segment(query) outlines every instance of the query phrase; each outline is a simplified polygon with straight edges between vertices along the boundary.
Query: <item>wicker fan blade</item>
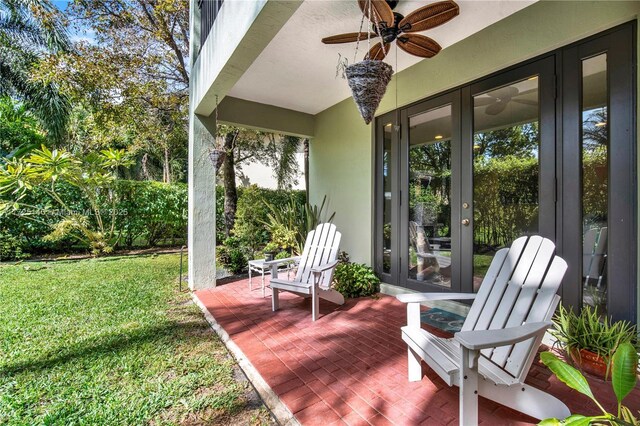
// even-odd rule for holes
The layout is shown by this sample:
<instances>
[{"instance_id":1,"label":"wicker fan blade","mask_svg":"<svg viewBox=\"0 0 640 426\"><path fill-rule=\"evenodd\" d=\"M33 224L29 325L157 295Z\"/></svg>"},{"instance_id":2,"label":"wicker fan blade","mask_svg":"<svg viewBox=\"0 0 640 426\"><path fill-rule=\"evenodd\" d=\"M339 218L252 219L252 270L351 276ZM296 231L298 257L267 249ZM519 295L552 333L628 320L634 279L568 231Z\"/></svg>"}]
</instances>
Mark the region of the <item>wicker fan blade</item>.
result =
<instances>
[{"instance_id":1,"label":"wicker fan blade","mask_svg":"<svg viewBox=\"0 0 640 426\"><path fill-rule=\"evenodd\" d=\"M367 40L368 34L371 39L378 36L374 33L368 33L364 32L360 33L356 32L354 33L349 33L341 34L323 38L322 41L325 44L335 44L344 43L355 42L359 40L362 41Z\"/></svg>"},{"instance_id":2,"label":"wicker fan blade","mask_svg":"<svg viewBox=\"0 0 640 426\"><path fill-rule=\"evenodd\" d=\"M421 57L430 58L436 55L441 50L441 46L431 38L422 35L414 34L406 34L397 38L397 43L398 47L410 54Z\"/></svg>"},{"instance_id":3,"label":"wicker fan blade","mask_svg":"<svg viewBox=\"0 0 640 426\"><path fill-rule=\"evenodd\" d=\"M497 101L486 108L485 113L488 115L497 115L504 111L508 103L508 102Z\"/></svg>"},{"instance_id":4,"label":"wicker fan blade","mask_svg":"<svg viewBox=\"0 0 640 426\"><path fill-rule=\"evenodd\" d=\"M358 4L363 13L367 17L378 27L382 26L382 22L387 27L393 27L394 21L394 16L392 10L385 0L358 0ZM368 6L370 1L370 7ZM370 16L370 10L372 16Z\"/></svg>"},{"instance_id":5,"label":"wicker fan blade","mask_svg":"<svg viewBox=\"0 0 640 426\"><path fill-rule=\"evenodd\" d=\"M367 59L374 60L383 60L388 53L390 48L390 43L384 43L384 50L381 41L372 47L369 51L367 55Z\"/></svg>"},{"instance_id":6,"label":"wicker fan blade","mask_svg":"<svg viewBox=\"0 0 640 426\"><path fill-rule=\"evenodd\" d=\"M442 1L422 7L414 11L401 20L398 27L405 33L423 31L438 26L447 22L459 14L459 6L453 1Z\"/></svg>"},{"instance_id":7,"label":"wicker fan blade","mask_svg":"<svg viewBox=\"0 0 640 426\"><path fill-rule=\"evenodd\" d=\"M474 97L474 107L478 107L491 105L499 101L496 98L492 97L481 97L483 98L478 97Z\"/></svg>"},{"instance_id":8,"label":"wicker fan blade","mask_svg":"<svg viewBox=\"0 0 640 426\"><path fill-rule=\"evenodd\" d=\"M538 102L533 100L512 98L512 101L518 103L526 105L537 106L538 104Z\"/></svg>"},{"instance_id":9,"label":"wicker fan blade","mask_svg":"<svg viewBox=\"0 0 640 426\"><path fill-rule=\"evenodd\" d=\"M511 86L506 86L490 91L489 95L503 100L508 101L513 97L519 94L518 88Z\"/></svg>"}]
</instances>

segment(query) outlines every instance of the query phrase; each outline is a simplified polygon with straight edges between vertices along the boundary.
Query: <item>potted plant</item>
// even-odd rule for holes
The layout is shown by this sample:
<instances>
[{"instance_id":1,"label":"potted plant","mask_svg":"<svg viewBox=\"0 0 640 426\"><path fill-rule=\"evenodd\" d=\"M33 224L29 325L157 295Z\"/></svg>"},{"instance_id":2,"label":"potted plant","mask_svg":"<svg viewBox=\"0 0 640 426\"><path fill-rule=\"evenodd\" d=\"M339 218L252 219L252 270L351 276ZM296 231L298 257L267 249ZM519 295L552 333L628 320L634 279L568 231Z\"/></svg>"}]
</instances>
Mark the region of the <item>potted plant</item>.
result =
<instances>
[{"instance_id":1,"label":"potted plant","mask_svg":"<svg viewBox=\"0 0 640 426\"><path fill-rule=\"evenodd\" d=\"M280 250L279 246L275 243L274 242L270 242L264 247L263 251L265 258L266 261L270 261L274 260L274 257Z\"/></svg>"},{"instance_id":2,"label":"potted plant","mask_svg":"<svg viewBox=\"0 0 640 426\"><path fill-rule=\"evenodd\" d=\"M637 344L637 327L626 321L615 322L605 316L601 318L596 308L585 306L578 315L572 309L568 310L561 306L558 312L553 318L554 326L550 332L566 350L567 356L576 366L585 372L607 380L611 364L611 358L619 346L624 343Z\"/></svg>"}]
</instances>

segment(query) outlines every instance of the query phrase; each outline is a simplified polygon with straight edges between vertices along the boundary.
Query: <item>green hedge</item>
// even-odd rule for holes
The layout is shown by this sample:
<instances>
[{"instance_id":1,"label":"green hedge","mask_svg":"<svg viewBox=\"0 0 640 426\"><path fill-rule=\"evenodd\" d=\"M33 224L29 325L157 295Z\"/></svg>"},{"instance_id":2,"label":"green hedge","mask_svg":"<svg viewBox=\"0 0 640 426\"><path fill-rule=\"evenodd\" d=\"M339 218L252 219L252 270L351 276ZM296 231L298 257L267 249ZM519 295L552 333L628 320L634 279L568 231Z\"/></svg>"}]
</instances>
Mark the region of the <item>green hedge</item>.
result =
<instances>
[{"instance_id":1,"label":"green hedge","mask_svg":"<svg viewBox=\"0 0 640 426\"><path fill-rule=\"evenodd\" d=\"M160 182L120 180L116 186L117 196L120 200L115 210L117 216L116 227L120 235L117 247L124 248L139 246L177 245L186 243L188 212L188 193L186 184L165 184ZM50 225L60 220L60 216L55 214L59 207L44 194L38 191L29 194L22 202L35 208L29 210L32 221L16 215L0 215L0 234L4 234L3 240L4 252L9 253L9 245L12 252L37 254L57 252L83 251L87 248L78 245L74 240L70 239L54 242L46 242L41 239L51 231ZM269 241L270 235L262 222L267 220L268 210L264 203L265 199L274 204L285 204L291 196L299 203L304 204L306 196L304 191L269 190L252 186L238 189L239 196L236 225L233 233L252 251L257 250ZM58 191L73 210L81 212L89 212L89 205L74 187L60 182ZM222 187L217 187L216 212L216 224L217 241L220 245L225 240L223 216L224 192ZM111 210L110 204L105 200L105 210Z\"/></svg>"},{"instance_id":2,"label":"green hedge","mask_svg":"<svg viewBox=\"0 0 640 426\"><path fill-rule=\"evenodd\" d=\"M306 201L306 192L299 190L288 191L284 190L273 190L261 188L254 185L246 188L239 188L239 196L237 208L236 219L233 231L234 236L238 237L244 246L248 248L250 256L263 247L266 243L270 241L271 236L267 228L264 224L268 219L267 215L269 211L265 204L265 200L274 205L284 205L288 203L291 197L300 205L304 205ZM224 223L218 220L218 234L217 241L221 243L224 239ZM223 196L218 196L218 206L217 218L224 218L222 204Z\"/></svg>"},{"instance_id":3,"label":"green hedge","mask_svg":"<svg viewBox=\"0 0 640 426\"><path fill-rule=\"evenodd\" d=\"M149 181L134 181L120 180L116 187L117 196L120 200L114 210L107 200L108 194L100 194L104 199L104 216L108 215L113 211L116 216L116 229L119 236L118 247L151 246L166 244L182 244L186 243L187 223L187 184L167 184ZM30 219L13 214L0 216L0 234L7 234L18 240L22 252L36 253L83 251L87 249L69 238L57 242L44 241L43 237L52 231L50 226L61 219L58 205L43 193L35 191L20 202L31 207L23 207L23 213L28 210ZM59 194L72 210L84 213L93 221L89 204L73 186L59 182Z\"/></svg>"}]
</instances>

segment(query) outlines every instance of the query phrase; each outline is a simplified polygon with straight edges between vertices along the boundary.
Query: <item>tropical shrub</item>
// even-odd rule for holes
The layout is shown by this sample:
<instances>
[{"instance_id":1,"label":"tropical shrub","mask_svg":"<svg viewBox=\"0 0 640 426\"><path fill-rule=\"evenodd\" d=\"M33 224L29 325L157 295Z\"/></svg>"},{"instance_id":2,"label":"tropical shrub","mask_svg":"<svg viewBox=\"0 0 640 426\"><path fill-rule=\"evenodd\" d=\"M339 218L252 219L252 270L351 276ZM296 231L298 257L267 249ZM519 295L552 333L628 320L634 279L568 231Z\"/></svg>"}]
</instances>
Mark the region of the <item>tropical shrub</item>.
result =
<instances>
[{"instance_id":1,"label":"tropical shrub","mask_svg":"<svg viewBox=\"0 0 640 426\"><path fill-rule=\"evenodd\" d=\"M19 238L16 237L4 232L0 232L0 261L15 260L19 260L30 257L28 254L23 252L23 245Z\"/></svg>"},{"instance_id":2,"label":"tropical shrub","mask_svg":"<svg viewBox=\"0 0 640 426\"><path fill-rule=\"evenodd\" d=\"M118 198L114 189L117 171L121 168L131 165L123 150L108 149L82 157L77 156L66 150L49 149L44 146L31 151L29 155L21 158L13 158L0 168L0 194L5 198L0 204L0 212L16 212L19 216L24 211L19 208L31 208L35 206L26 205L23 200L27 194L37 188L44 192L53 202L53 206L58 209L58 220L50 226L52 231L44 237L45 240L56 241L70 237L88 246L93 254L97 255L111 252L119 238L115 228L117 214L116 209ZM89 212L76 210L63 197L59 190L58 182L64 182L79 190L89 206ZM108 210L104 212L101 197L107 201Z\"/></svg>"},{"instance_id":3,"label":"tropical shrub","mask_svg":"<svg viewBox=\"0 0 640 426\"><path fill-rule=\"evenodd\" d=\"M120 236L115 247L150 246L165 244L182 244L186 241L187 225L187 185L181 183L171 184L149 181L131 181L118 179L113 187L118 201L115 208L115 232ZM68 236L58 241L44 240L45 236L52 232L52 227L59 222L62 211L56 206L55 201L45 191L35 188L21 199L19 208L5 211L0 217L0 229L10 230L11 235L23 240L23 250L32 253L68 252L81 250L87 246ZM90 212L91 206L80 190L66 182L57 182L56 190L62 200L75 212ZM108 197L101 195L97 199L101 212L107 212L112 208Z\"/></svg>"},{"instance_id":4,"label":"tropical shrub","mask_svg":"<svg viewBox=\"0 0 640 426\"><path fill-rule=\"evenodd\" d=\"M378 292L380 281L371 268L363 264L351 263L341 263L336 266L334 274L334 288L346 297L356 297L369 296Z\"/></svg>"},{"instance_id":5,"label":"tropical shrub","mask_svg":"<svg viewBox=\"0 0 640 426\"><path fill-rule=\"evenodd\" d=\"M304 191L292 191L263 189L254 185L246 188L239 188L239 196L235 222L232 234L241 240L251 254L258 252L272 237L271 231L264 223L270 223L268 216L270 211L265 202L279 208L293 201L296 205L303 206L306 201L306 196ZM222 203L217 208L217 217L223 217L223 212ZM223 196L218 195L218 200L223 202ZM224 233L222 229L218 229L217 234L222 230L222 234ZM224 237L217 240L222 241Z\"/></svg>"},{"instance_id":6,"label":"tropical shrub","mask_svg":"<svg viewBox=\"0 0 640 426\"><path fill-rule=\"evenodd\" d=\"M320 206L310 204L306 202L303 204L299 204L292 195L289 200L289 202L282 205L277 205L265 200L265 204L269 211L267 215L267 220L262 222L272 235L272 240L287 245L281 245L280 248L291 249L299 254L302 253L307 235L321 223L326 222L331 222L335 216L335 212L327 218L324 209L326 201L326 195Z\"/></svg>"},{"instance_id":7,"label":"tropical shrub","mask_svg":"<svg viewBox=\"0 0 640 426\"><path fill-rule=\"evenodd\" d=\"M224 240L224 244L216 248L216 256L218 261L233 274L240 274L247 266L247 258L244 252L239 239L234 237L230 237Z\"/></svg>"}]
</instances>

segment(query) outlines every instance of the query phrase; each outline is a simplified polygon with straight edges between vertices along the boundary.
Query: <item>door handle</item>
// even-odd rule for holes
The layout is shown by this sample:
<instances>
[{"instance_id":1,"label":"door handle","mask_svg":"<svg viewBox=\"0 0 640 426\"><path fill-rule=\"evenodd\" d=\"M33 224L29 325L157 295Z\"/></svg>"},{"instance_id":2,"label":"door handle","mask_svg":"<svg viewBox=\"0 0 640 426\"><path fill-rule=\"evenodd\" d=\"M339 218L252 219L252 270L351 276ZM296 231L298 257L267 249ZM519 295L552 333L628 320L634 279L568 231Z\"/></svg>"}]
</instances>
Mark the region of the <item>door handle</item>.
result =
<instances>
[{"instance_id":1,"label":"door handle","mask_svg":"<svg viewBox=\"0 0 640 426\"><path fill-rule=\"evenodd\" d=\"M462 219L461 224L465 226L469 226L470 222L470 220L466 218L464 219Z\"/></svg>"}]
</instances>

